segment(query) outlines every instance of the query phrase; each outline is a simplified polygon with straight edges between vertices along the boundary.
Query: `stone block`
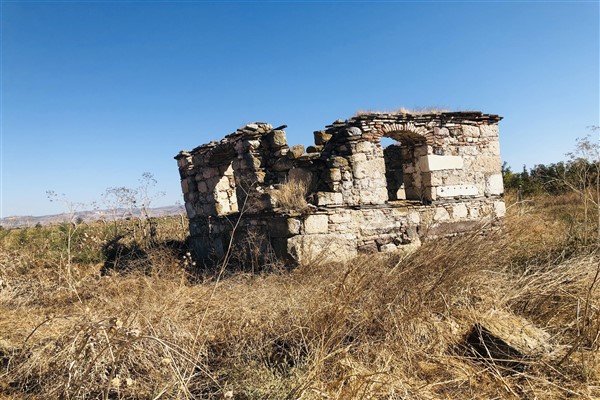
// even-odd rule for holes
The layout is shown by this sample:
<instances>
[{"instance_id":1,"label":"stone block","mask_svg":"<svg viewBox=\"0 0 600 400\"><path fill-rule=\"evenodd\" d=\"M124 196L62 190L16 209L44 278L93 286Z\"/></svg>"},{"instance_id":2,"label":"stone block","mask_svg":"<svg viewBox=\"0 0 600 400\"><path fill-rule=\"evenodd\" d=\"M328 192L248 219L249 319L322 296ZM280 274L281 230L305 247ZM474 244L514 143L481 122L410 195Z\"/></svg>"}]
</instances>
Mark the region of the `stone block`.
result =
<instances>
[{"instance_id":1,"label":"stone block","mask_svg":"<svg viewBox=\"0 0 600 400\"><path fill-rule=\"evenodd\" d=\"M300 157L301 156L305 153L305 149L303 145L299 144L297 144L290 148L287 154L287 157L291 159L295 159Z\"/></svg>"},{"instance_id":2,"label":"stone block","mask_svg":"<svg viewBox=\"0 0 600 400\"><path fill-rule=\"evenodd\" d=\"M186 202L185 205L186 212L189 219L190 218L191 219L196 217L197 215L197 213L193 204L189 203Z\"/></svg>"},{"instance_id":3,"label":"stone block","mask_svg":"<svg viewBox=\"0 0 600 400\"><path fill-rule=\"evenodd\" d=\"M485 138L494 137L498 137L498 125L480 125L480 130L481 136Z\"/></svg>"},{"instance_id":4,"label":"stone block","mask_svg":"<svg viewBox=\"0 0 600 400\"><path fill-rule=\"evenodd\" d=\"M381 245L380 249L379 247L380 252L386 253L393 252L397 250L397 246L396 245L392 243L388 243L388 244Z\"/></svg>"},{"instance_id":5,"label":"stone block","mask_svg":"<svg viewBox=\"0 0 600 400\"><path fill-rule=\"evenodd\" d=\"M457 204L452 207L452 218L455 219L460 219L467 218L468 214L468 210L465 204Z\"/></svg>"},{"instance_id":6,"label":"stone block","mask_svg":"<svg viewBox=\"0 0 600 400\"><path fill-rule=\"evenodd\" d=\"M366 161L355 162L353 166L353 172L354 178L359 179L370 178L379 176L385 174L385 164L383 158L379 159L375 159Z\"/></svg>"},{"instance_id":7,"label":"stone block","mask_svg":"<svg viewBox=\"0 0 600 400\"><path fill-rule=\"evenodd\" d=\"M351 213L346 212L337 212L330 215L329 214L329 219L330 223L335 224L349 224L353 222L353 218Z\"/></svg>"},{"instance_id":8,"label":"stone block","mask_svg":"<svg viewBox=\"0 0 600 400\"><path fill-rule=\"evenodd\" d=\"M359 162L366 161L367 159L367 158L366 154L362 153L358 153L351 156L352 162L356 163Z\"/></svg>"},{"instance_id":9,"label":"stone block","mask_svg":"<svg viewBox=\"0 0 600 400\"><path fill-rule=\"evenodd\" d=\"M346 135L350 137L354 137L362 135L362 132L360 128L354 127L350 127L346 129Z\"/></svg>"},{"instance_id":10,"label":"stone block","mask_svg":"<svg viewBox=\"0 0 600 400\"><path fill-rule=\"evenodd\" d=\"M216 191L215 193L215 197L217 201L221 202L229 200L229 196L227 192L225 191Z\"/></svg>"},{"instance_id":11,"label":"stone block","mask_svg":"<svg viewBox=\"0 0 600 400\"><path fill-rule=\"evenodd\" d=\"M328 166L332 168L348 167L349 163L347 159L343 157L339 156L337 156L330 159L328 161Z\"/></svg>"},{"instance_id":12,"label":"stone block","mask_svg":"<svg viewBox=\"0 0 600 400\"><path fill-rule=\"evenodd\" d=\"M395 193L396 199L402 200L400 199L406 199L406 193L404 185L401 185Z\"/></svg>"},{"instance_id":13,"label":"stone block","mask_svg":"<svg viewBox=\"0 0 600 400\"><path fill-rule=\"evenodd\" d=\"M275 148L277 148L287 146L287 142L286 135L285 131L281 130L276 130L266 135L267 141L270 147Z\"/></svg>"},{"instance_id":14,"label":"stone block","mask_svg":"<svg viewBox=\"0 0 600 400\"><path fill-rule=\"evenodd\" d=\"M460 197L467 196L476 196L479 194L476 186L471 184L466 184L462 185L455 185L441 186L436 188L436 193L438 198Z\"/></svg>"},{"instance_id":15,"label":"stone block","mask_svg":"<svg viewBox=\"0 0 600 400\"><path fill-rule=\"evenodd\" d=\"M493 195L499 195L504 192L503 183L503 179L502 174L495 174L489 176L486 180L486 194Z\"/></svg>"},{"instance_id":16,"label":"stone block","mask_svg":"<svg viewBox=\"0 0 600 400\"><path fill-rule=\"evenodd\" d=\"M487 151L491 154L496 156L500 156L500 147L498 142L496 141L492 141L494 142L490 142L487 147Z\"/></svg>"},{"instance_id":17,"label":"stone block","mask_svg":"<svg viewBox=\"0 0 600 400\"><path fill-rule=\"evenodd\" d=\"M315 131L314 134L314 141L316 145L323 145L329 141L331 139L332 135L327 133L326 131Z\"/></svg>"},{"instance_id":18,"label":"stone block","mask_svg":"<svg viewBox=\"0 0 600 400\"><path fill-rule=\"evenodd\" d=\"M358 141L353 144L353 150L358 153L367 153L372 152L373 148L374 148L374 144L367 141Z\"/></svg>"},{"instance_id":19,"label":"stone block","mask_svg":"<svg viewBox=\"0 0 600 400\"><path fill-rule=\"evenodd\" d=\"M358 247L358 252L364 254L373 254L378 252L378 248L376 243L374 242L370 242L365 244Z\"/></svg>"},{"instance_id":20,"label":"stone block","mask_svg":"<svg viewBox=\"0 0 600 400\"><path fill-rule=\"evenodd\" d=\"M343 197L341 193L337 192L317 192L317 206L339 205L343 204Z\"/></svg>"},{"instance_id":21,"label":"stone block","mask_svg":"<svg viewBox=\"0 0 600 400\"><path fill-rule=\"evenodd\" d=\"M267 222L268 230L268 235L271 237L289 237L300 234L302 222L297 219L293 218L273 218Z\"/></svg>"},{"instance_id":22,"label":"stone block","mask_svg":"<svg viewBox=\"0 0 600 400\"><path fill-rule=\"evenodd\" d=\"M215 190L218 191L225 191L231 188L230 183L230 182L227 176L224 176L220 178L215 186Z\"/></svg>"},{"instance_id":23,"label":"stone block","mask_svg":"<svg viewBox=\"0 0 600 400\"><path fill-rule=\"evenodd\" d=\"M297 235L287 240L288 250L288 254L300 264L307 264L319 262L337 262L349 260L357 255L356 237L351 234L317 234L313 235Z\"/></svg>"},{"instance_id":24,"label":"stone block","mask_svg":"<svg viewBox=\"0 0 600 400\"><path fill-rule=\"evenodd\" d=\"M493 206L494 208L494 212L495 216L499 218L503 218L506 214L506 207L504 201L496 201L498 202L494 202Z\"/></svg>"},{"instance_id":25,"label":"stone block","mask_svg":"<svg viewBox=\"0 0 600 400\"><path fill-rule=\"evenodd\" d=\"M386 187L374 187L376 188L362 190L360 193L360 202L363 204L384 204L388 199L388 192Z\"/></svg>"},{"instance_id":26,"label":"stone block","mask_svg":"<svg viewBox=\"0 0 600 400\"><path fill-rule=\"evenodd\" d=\"M478 357L485 359L499 365L516 370L522 370L534 359L542 357L553 351L550 342L550 335L524 318L503 311L495 310L480 318L474 325L466 338L467 343Z\"/></svg>"},{"instance_id":27,"label":"stone block","mask_svg":"<svg viewBox=\"0 0 600 400\"><path fill-rule=\"evenodd\" d=\"M304 230L305 234L311 234L328 233L328 216L324 214L317 214L315 215L311 215L307 217L304 222Z\"/></svg>"},{"instance_id":28,"label":"stone block","mask_svg":"<svg viewBox=\"0 0 600 400\"><path fill-rule=\"evenodd\" d=\"M191 158L186 157L182 157L177 159L178 168L181 169L187 169L187 168L190 164Z\"/></svg>"},{"instance_id":29,"label":"stone block","mask_svg":"<svg viewBox=\"0 0 600 400\"><path fill-rule=\"evenodd\" d=\"M430 155L420 156L418 162L420 170L423 172L437 171L441 170L462 169L464 165L463 157L458 156L450 156Z\"/></svg>"},{"instance_id":30,"label":"stone block","mask_svg":"<svg viewBox=\"0 0 600 400\"><path fill-rule=\"evenodd\" d=\"M227 214L231 212L231 209L228 203L226 202L220 202L216 204L215 205L215 210L217 215L223 215Z\"/></svg>"},{"instance_id":31,"label":"stone block","mask_svg":"<svg viewBox=\"0 0 600 400\"><path fill-rule=\"evenodd\" d=\"M469 210L469 217L473 219L479 218L480 213L479 212L479 208L477 207L470 207Z\"/></svg>"},{"instance_id":32,"label":"stone block","mask_svg":"<svg viewBox=\"0 0 600 400\"><path fill-rule=\"evenodd\" d=\"M187 178L182 180L181 181L181 187L183 194L186 194L190 192Z\"/></svg>"},{"instance_id":33,"label":"stone block","mask_svg":"<svg viewBox=\"0 0 600 400\"><path fill-rule=\"evenodd\" d=\"M462 127L463 135L468 138L479 137L480 135L480 130L478 126L468 125L463 125Z\"/></svg>"},{"instance_id":34,"label":"stone block","mask_svg":"<svg viewBox=\"0 0 600 400\"><path fill-rule=\"evenodd\" d=\"M410 222L416 225L420 224L421 220L421 216L419 212L417 211L410 211L408 215L409 221Z\"/></svg>"},{"instance_id":35,"label":"stone block","mask_svg":"<svg viewBox=\"0 0 600 400\"><path fill-rule=\"evenodd\" d=\"M469 232L480 227L480 222L476 220L459 220L457 221L443 221L437 222L432 226L428 229L427 234L429 238L443 237L448 236L455 236L453 235Z\"/></svg>"},{"instance_id":36,"label":"stone block","mask_svg":"<svg viewBox=\"0 0 600 400\"><path fill-rule=\"evenodd\" d=\"M188 202L193 203L199 199L200 197L198 192L192 192L188 193L184 193L184 201Z\"/></svg>"},{"instance_id":37,"label":"stone block","mask_svg":"<svg viewBox=\"0 0 600 400\"><path fill-rule=\"evenodd\" d=\"M435 209L435 212L433 218L434 221L446 221L450 220L450 216L447 210L443 207L439 207Z\"/></svg>"},{"instance_id":38,"label":"stone block","mask_svg":"<svg viewBox=\"0 0 600 400\"><path fill-rule=\"evenodd\" d=\"M339 168L332 168L328 170L328 175L326 180L333 181L341 181L342 179L342 174Z\"/></svg>"}]
</instances>

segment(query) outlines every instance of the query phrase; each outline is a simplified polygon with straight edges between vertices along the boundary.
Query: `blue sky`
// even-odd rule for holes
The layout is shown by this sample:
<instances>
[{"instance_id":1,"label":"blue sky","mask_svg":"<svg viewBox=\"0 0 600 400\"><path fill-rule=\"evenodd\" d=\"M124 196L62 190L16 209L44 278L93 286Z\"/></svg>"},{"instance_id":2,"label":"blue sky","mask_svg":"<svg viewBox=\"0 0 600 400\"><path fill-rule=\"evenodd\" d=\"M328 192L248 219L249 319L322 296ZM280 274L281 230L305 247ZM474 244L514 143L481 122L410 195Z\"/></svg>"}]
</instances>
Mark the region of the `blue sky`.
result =
<instances>
[{"instance_id":1,"label":"blue sky","mask_svg":"<svg viewBox=\"0 0 600 400\"><path fill-rule=\"evenodd\" d=\"M103 2L2 1L2 180L1 215L39 215L62 212L65 207L47 200L45 192L52 189L79 203L97 200L107 187L135 187L144 171L152 172L166 195L155 205L170 205L182 200L174 154L221 137L249 122L260 121L287 126L289 144L311 144L312 132L339 118L346 119L359 110L392 110L402 107L440 107L456 110L479 110L504 116L500 126L502 156L516 171L527 165L560 161L574 147L575 139L591 132L585 127L599 124L599 2L399 2Z\"/></svg>"}]
</instances>

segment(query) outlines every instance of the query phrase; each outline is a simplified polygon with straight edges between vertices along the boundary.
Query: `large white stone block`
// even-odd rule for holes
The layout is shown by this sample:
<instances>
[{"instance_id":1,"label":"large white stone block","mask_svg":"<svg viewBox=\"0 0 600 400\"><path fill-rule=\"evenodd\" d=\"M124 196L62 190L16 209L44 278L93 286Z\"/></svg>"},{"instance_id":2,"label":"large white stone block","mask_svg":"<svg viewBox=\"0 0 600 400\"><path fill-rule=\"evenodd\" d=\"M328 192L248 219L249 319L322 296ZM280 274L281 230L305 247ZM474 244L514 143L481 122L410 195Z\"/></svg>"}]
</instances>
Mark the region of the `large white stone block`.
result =
<instances>
[{"instance_id":1,"label":"large white stone block","mask_svg":"<svg viewBox=\"0 0 600 400\"><path fill-rule=\"evenodd\" d=\"M458 156L448 156L430 155L419 157L419 166L422 172L426 172L442 170L457 169L462 169L464 164L462 157Z\"/></svg>"},{"instance_id":2,"label":"large white stone block","mask_svg":"<svg viewBox=\"0 0 600 400\"><path fill-rule=\"evenodd\" d=\"M466 218L468 214L468 210L465 204L458 204L453 206L452 211L452 215L453 219L462 219Z\"/></svg>"},{"instance_id":3,"label":"large white stone block","mask_svg":"<svg viewBox=\"0 0 600 400\"><path fill-rule=\"evenodd\" d=\"M447 210L443 207L439 207L435 209L435 214L434 212L433 220L438 222L442 221L446 221L450 220L450 216Z\"/></svg>"},{"instance_id":4,"label":"large white stone block","mask_svg":"<svg viewBox=\"0 0 600 400\"><path fill-rule=\"evenodd\" d=\"M488 194L495 195L499 195L503 193L504 191L502 174L493 174L495 175L491 175L487 178L486 185L486 191Z\"/></svg>"},{"instance_id":5,"label":"large white stone block","mask_svg":"<svg viewBox=\"0 0 600 400\"><path fill-rule=\"evenodd\" d=\"M317 205L321 206L334 205L339 205L343 203L343 197L341 193L337 192L317 192Z\"/></svg>"},{"instance_id":6,"label":"large white stone block","mask_svg":"<svg viewBox=\"0 0 600 400\"><path fill-rule=\"evenodd\" d=\"M312 215L307 217L304 224L305 230L305 234L309 234L328 233L328 215Z\"/></svg>"},{"instance_id":7,"label":"large white stone block","mask_svg":"<svg viewBox=\"0 0 600 400\"><path fill-rule=\"evenodd\" d=\"M486 137L497 137L498 135L498 125L482 125L480 126L481 136Z\"/></svg>"},{"instance_id":8,"label":"large white stone block","mask_svg":"<svg viewBox=\"0 0 600 400\"><path fill-rule=\"evenodd\" d=\"M497 201L499 202L494 202L494 212L497 218L503 218L506 214L506 207L504 202L502 201Z\"/></svg>"},{"instance_id":9,"label":"large white stone block","mask_svg":"<svg viewBox=\"0 0 600 400\"><path fill-rule=\"evenodd\" d=\"M412 224L418 225L421 221L420 213L416 211L411 211L409 214L409 222L414 223Z\"/></svg>"},{"instance_id":10,"label":"large white stone block","mask_svg":"<svg viewBox=\"0 0 600 400\"><path fill-rule=\"evenodd\" d=\"M376 188L367 189L360 191L360 199L361 203L366 204L381 204L385 203L388 199L388 195L387 188L383 187L374 187Z\"/></svg>"},{"instance_id":11,"label":"large white stone block","mask_svg":"<svg viewBox=\"0 0 600 400\"><path fill-rule=\"evenodd\" d=\"M462 128L463 133L465 137L470 138L475 137L479 137L480 135L480 131L478 126L467 125L463 125Z\"/></svg>"},{"instance_id":12,"label":"large white stone block","mask_svg":"<svg viewBox=\"0 0 600 400\"><path fill-rule=\"evenodd\" d=\"M301 264L308 264L316 262L337 262L351 259L357 255L356 242L356 237L351 234L334 234L298 235L287 240L287 252Z\"/></svg>"},{"instance_id":13,"label":"large white stone block","mask_svg":"<svg viewBox=\"0 0 600 400\"><path fill-rule=\"evenodd\" d=\"M358 179L362 179L370 177L373 177L385 174L385 167L384 158L374 159L372 160L355 162L353 166L354 178Z\"/></svg>"},{"instance_id":14,"label":"large white stone block","mask_svg":"<svg viewBox=\"0 0 600 400\"><path fill-rule=\"evenodd\" d=\"M474 196L478 195L478 190L475 185L467 184L461 185L455 185L441 186L436 188L437 197L442 198L464 196Z\"/></svg>"}]
</instances>

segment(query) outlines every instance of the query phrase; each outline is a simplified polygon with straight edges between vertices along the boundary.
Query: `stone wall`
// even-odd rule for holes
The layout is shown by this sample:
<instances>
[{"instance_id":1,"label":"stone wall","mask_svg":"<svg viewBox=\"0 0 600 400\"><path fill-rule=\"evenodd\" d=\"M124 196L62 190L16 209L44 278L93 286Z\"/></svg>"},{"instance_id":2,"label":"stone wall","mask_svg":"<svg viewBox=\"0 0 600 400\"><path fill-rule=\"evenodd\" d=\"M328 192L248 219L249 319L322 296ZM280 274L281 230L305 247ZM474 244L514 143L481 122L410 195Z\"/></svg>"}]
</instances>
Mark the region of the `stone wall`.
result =
<instances>
[{"instance_id":1,"label":"stone wall","mask_svg":"<svg viewBox=\"0 0 600 400\"><path fill-rule=\"evenodd\" d=\"M358 115L345 121L338 120L323 130L314 132L315 144L305 149L300 145L288 147L283 126L275 128L265 123L249 124L219 141L200 146L191 151L182 151L177 156L187 213L190 220L190 242L198 259L206 262L217 261L229 246L233 225L239 238L251 231L266 237L278 256L297 262L304 262L314 258L339 260L352 257L360 252L383 252L414 248L423 241L460 233L486 223L493 223L504 216L503 190L498 137L498 123L502 117L476 112L449 112L428 114L374 113ZM278 203L278 193L287 183L296 180L309 182L310 192L297 194L306 197L309 205L302 209L288 209ZM397 141L384 149L380 143L383 136Z\"/></svg>"}]
</instances>

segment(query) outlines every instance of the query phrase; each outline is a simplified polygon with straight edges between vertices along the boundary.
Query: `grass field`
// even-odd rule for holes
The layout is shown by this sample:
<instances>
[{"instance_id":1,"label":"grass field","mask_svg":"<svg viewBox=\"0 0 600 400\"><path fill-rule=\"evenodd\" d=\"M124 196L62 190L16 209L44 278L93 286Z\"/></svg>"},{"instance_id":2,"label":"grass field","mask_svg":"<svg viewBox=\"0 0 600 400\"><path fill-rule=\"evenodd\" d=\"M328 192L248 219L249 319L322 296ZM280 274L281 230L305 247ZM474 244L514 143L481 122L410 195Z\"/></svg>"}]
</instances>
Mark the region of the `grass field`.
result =
<instances>
[{"instance_id":1,"label":"grass field","mask_svg":"<svg viewBox=\"0 0 600 400\"><path fill-rule=\"evenodd\" d=\"M541 197L517 204L508 196L508 213L503 230L427 243L412 255L388 255L361 257L343 264L312 263L288 271L275 264L261 273L228 270L198 271L182 245L188 229L179 217L157 220L153 240L144 239L144 227L133 221L31 228L0 231L0 399L425 399L600 399L600 256L598 252L597 215L590 210L585 216L577 196ZM526 320L549 333L548 349L540 356L523 361L523 368L513 369L474 356L464 341L475 322L492 318Z\"/></svg>"}]
</instances>

